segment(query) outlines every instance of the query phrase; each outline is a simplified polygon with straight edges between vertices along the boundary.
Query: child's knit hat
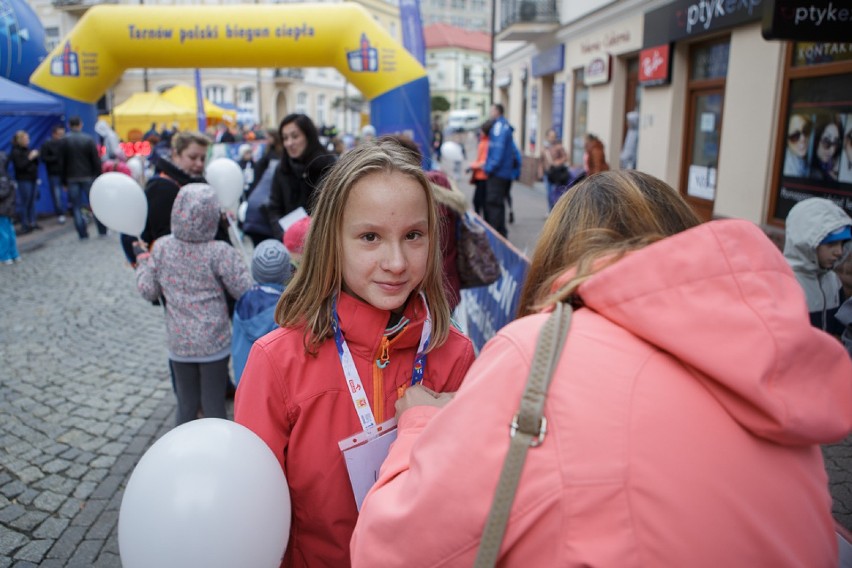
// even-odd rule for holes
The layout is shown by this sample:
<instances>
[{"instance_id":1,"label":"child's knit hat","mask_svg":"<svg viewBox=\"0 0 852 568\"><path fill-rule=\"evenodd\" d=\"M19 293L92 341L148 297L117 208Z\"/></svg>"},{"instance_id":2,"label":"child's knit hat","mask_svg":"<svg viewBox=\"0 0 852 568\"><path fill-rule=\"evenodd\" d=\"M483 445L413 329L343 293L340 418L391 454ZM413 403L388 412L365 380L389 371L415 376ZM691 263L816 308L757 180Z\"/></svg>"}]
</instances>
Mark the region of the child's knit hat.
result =
<instances>
[{"instance_id":1,"label":"child's knit hat","mask_svg":"<svg viewBox=\"0 0 852 568\"><path fill-rule=\"evenodd\" d=\"M261 242L254 250L251 267L252 276L257 283L283 284L290 279L292 271L290 256L285 246L280 242L274 239L268 239Z\"/></svg>"}]
</instances>

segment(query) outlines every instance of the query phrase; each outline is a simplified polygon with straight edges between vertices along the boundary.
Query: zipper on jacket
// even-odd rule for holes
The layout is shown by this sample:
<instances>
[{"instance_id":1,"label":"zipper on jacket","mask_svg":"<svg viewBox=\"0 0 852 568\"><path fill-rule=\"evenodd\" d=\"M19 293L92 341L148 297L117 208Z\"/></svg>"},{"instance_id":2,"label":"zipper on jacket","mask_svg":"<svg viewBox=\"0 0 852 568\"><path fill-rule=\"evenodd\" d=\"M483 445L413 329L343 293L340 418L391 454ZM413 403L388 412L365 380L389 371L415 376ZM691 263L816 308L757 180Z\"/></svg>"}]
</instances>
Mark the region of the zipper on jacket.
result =
<instances>
[{"instance_id":1,"label":"zipper on jacket","mask_svg":"<svg viewBox=\"0 0 852 568\"><path fill-rule=\"evenodd\" d=\"M383 369L387 367L390 362L389 355L389 348L405 333L406 327L401 330L394 338L389 340L387 336L383 336L377 352L373 367L373 411L376 424L380 424L385 421L384 410L384 388ZM398 394L404 393L404 384L401 391L398 388Z\"/></svg>"}]
</instances>

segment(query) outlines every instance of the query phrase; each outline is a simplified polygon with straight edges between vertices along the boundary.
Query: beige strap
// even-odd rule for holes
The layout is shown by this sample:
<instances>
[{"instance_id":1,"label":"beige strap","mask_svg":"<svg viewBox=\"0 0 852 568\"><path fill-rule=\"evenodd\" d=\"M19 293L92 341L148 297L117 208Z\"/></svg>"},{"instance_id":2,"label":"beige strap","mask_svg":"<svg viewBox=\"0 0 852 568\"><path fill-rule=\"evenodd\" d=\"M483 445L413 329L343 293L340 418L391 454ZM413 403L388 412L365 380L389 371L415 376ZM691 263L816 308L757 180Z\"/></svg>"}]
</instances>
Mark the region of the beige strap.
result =
<instances>
[{"instance_id":1,"label":"beige strap","mask_svg":"<svg viewBox=\"0 0 852 568\"><path fill-rule=\"evenodd\" d=\"M543 415L543 410L548 388L561 353L571 320L572 310L570 305L559 303L541 330L538 340L527 383L520 404L519 410L510 427L510 447L498 483L493 503L487 519L474 566L478 568L493 567L496 562L528 449L542 444L546 434L546 420Z\"/></svg>"}]
</instances>

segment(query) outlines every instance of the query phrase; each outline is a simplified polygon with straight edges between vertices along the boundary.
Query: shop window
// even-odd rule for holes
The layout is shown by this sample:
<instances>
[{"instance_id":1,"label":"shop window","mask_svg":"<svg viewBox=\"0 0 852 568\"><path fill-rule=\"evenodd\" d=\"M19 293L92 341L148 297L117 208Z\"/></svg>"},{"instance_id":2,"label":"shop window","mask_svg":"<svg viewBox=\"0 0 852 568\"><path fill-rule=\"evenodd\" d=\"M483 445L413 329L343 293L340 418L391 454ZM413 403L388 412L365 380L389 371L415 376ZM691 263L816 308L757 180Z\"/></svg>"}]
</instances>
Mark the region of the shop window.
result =
<instances>
[{"instance_id":1,"label":"shop window","mask_svg":"<svg viewBox=\"0 0 852 568\"><path fill-rule=\"evenodd\" d=\"M693 45L690 49L689 81L687 85L687 108L685 149L680 187L690 205L703 220L711 220L715 198L721 135L723 107L730 45L728 37L710 42Z\"/></svg>"},{"instance_id":2,"label":"shop window","mask_svg":"<svg viewBox=\"0 0 852 568\"><path fill-rule=\"evenodd\" d=\"M795 43L789 48L787 69L782 97L782 114L779 118L771 201L767 221L778 224L783 221L794 204L809 197L822 197L833 201L852 214L852 84L852 44L836 43Z\"/></svg>"},{"instance_id":3,"label":"shop window","mask_svg":"<svg viewBox=\"0 0 852 568\"><path fill-rule=\"evenodd\" d=\"M572 164L578 165L583 164L584 145L587 132L589 89L584 83L584 70L581 68L575 70L573 74L573 81L574 87L572 113L571 159Z\"/></svg>"}]
</instances>

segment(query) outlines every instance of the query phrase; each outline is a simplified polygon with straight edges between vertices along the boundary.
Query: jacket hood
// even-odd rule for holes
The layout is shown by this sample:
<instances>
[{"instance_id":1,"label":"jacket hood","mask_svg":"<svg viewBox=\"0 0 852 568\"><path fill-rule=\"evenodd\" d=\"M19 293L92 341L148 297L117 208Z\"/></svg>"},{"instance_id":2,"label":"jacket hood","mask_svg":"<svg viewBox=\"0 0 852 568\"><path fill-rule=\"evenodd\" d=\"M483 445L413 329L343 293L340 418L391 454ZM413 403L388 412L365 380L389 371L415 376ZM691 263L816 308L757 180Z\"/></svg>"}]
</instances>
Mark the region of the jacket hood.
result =
<instances>
[{"instance_id":1,"label":"jacket hood","mask_svg":"<svg viewBox=\"0 0 852 568\"><path fill-rule=\"evenodd\" d=\"M752 223L740 220L711 221L627 255L591 277L578 288L584 305L683 363L742 427L762 438L789 445L833 442L842 438L852 429L852 363L839 341L811 326L801 287L777 247Z\"/></svg>"},{"instance_id":2,"label":"jacket hood","mask_svg":"<svg viewBox=\"0 0 852 568\"><path fill-rule=\"evenodd\" d=\"M784 251L784 255L794 271L815 275L828 271L819 267L816 250L818 246L829 233L848 225L852 225L852 221L845 211L833 202L822 198L811 198L798 202L790 211L786 220L786 233ZM850 242L844 246L844 254L838 264L849 254Z\"/></svg>"},{"instance_id":3,"label":"jacket hood","mask_svg":"<svg viewBox=\"0 0 852 568\"><path fill-rule=\"evenodd\" d=\"M172 207L171 222L172 233L177 239L188 242L205 242L213 240L217 230L220 216L219 201L214 190L207 184L191 183L181 188Z\"/></svg>"}]
</instances>

